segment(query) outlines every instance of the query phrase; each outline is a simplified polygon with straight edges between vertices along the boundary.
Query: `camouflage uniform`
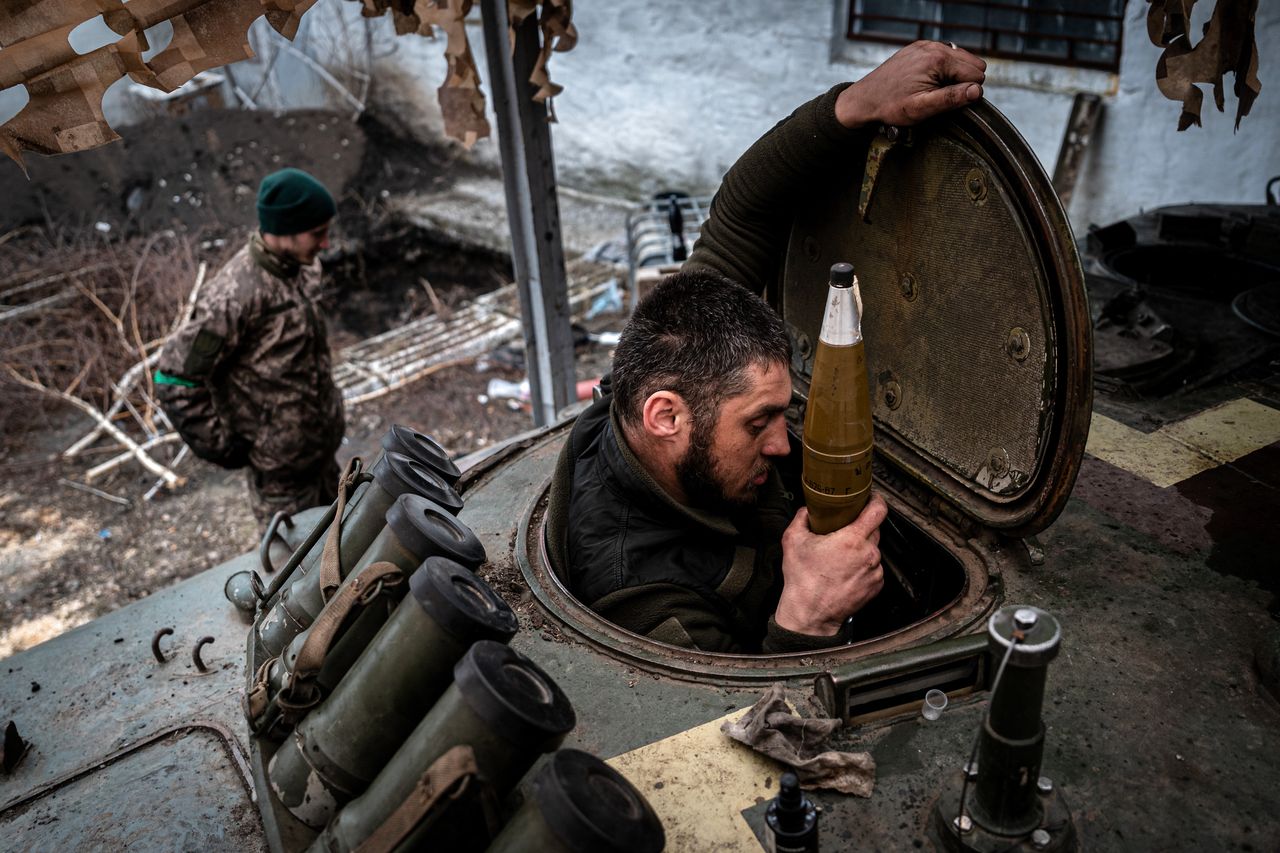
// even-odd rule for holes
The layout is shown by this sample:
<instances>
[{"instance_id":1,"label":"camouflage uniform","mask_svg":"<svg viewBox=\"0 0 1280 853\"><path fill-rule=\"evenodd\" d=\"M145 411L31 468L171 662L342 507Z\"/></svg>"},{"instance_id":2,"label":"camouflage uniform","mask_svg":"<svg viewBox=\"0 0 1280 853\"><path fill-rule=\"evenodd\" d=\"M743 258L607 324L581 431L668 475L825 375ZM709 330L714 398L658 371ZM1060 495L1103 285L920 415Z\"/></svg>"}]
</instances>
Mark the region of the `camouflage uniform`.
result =
<instances>
[{"instance_id":1,"label":"camouflage uniform","mask_svg":"<svg viewBox=\"0 0 1280 853\"><path fill-rule=\"evenodd\" d=\"M334 383L325 322L316 305L319 294L319 264L304 267L267 251L257 233L204 288L191 320L165 345L157 370L157 391L167 414L195 455L230 469L248 465L254 515L264 524L278 510L293 512L334 500L339 473L333 456L345 431L341 395Z\"/></svg>"}]
</instances>

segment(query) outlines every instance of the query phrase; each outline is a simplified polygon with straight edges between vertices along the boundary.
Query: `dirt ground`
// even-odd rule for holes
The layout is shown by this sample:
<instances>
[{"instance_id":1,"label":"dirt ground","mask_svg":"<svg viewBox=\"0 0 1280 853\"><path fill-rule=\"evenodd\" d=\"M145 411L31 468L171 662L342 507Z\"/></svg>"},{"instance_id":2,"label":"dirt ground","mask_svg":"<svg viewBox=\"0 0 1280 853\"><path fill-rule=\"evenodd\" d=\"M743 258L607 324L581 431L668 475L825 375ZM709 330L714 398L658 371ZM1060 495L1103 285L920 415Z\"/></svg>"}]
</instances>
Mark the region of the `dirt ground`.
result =
<instances>
[{"instance_id":1,"label":"dirt ground","mask_svg":"<svg viewBox=\"0 0 1280 853\"><path fill-rule=\"evenodd\" d=\"M81 480L89 461L61 459L59 453L89 429L90 421L72 414L59 424L29 433L23 447L7 447L0 471L0 655L6 657L256 547L259 531L248 507L244 471L227 471L190 457L177 468L187 482L175 491L161 490L151 502L140 498L156 479L134 464L94 484L100 490L131 499L131 507L118 505L59 482ZM491 377L519 380L522 372L503 367L479 373L473 363L445 369L395 393L349 408L347 436L339 461L358 455L370 459L386 431L395 423L410 425L437 438L454 456L467 453L529 429L533 423L525 408L511 409L506 400L479 401ZM608 352L585 353L581 375L591 373Z\"/></svg>"},{"instance_id":2,"label":"dirt ground","mask_svg":"<svg viewBox=\"0 0 1280 853\"><path fill-rule=\"evenodd\" d=\"M452 151L424 151L375 123L357 126L326 113L308 112L271 124L258 116L230 113L151 121L142 131L122 134L129 143L63 158L33 159L31 185L0 173L0 190L17 199L0 224L0 250L12 252L34 228L60 237L39 261L40 268L58 268L57 243L70 244L99 221L112 224L106 239L121 239L163 226L196 234L208 259L221 258L244 237L253 177L283 162L312 168L342 190L340 240L327 266L341 278L325 304L335 350L430 311L418 279L427 278L451 308L510 279L509 259L479 248L455 246L387 219L382 203L397 193L447 184L456 170L472 168ZM57 404L34 410L6 433L0 452L0 659L256 547L259 532L247 505L245 472L223 470L188 456L176 469L186 482L175 490L160 490L151 502L141 499L157 478L131 463L92 483L95 488L128 501L127 507L68 485L119 448L105 446L69 460L60 454L89 430L92 422L68 406ZM518 381L525 374L507 358L483 358L444 369L392 394L347 408L347 438L338 458L371 457L391 424L405 424L432 435L455 456L482 448L533 426L526 405L485 395L490 378ZM578 351L578 378L593 377L608 369L610 350L588 343ZM604 317L590 324L593 331L620 328L620 317ZM0 388L6 407L23 406L10 388ZM156 454L161 461L172 459L176 444Z\"/></svg>"}]
</instances>

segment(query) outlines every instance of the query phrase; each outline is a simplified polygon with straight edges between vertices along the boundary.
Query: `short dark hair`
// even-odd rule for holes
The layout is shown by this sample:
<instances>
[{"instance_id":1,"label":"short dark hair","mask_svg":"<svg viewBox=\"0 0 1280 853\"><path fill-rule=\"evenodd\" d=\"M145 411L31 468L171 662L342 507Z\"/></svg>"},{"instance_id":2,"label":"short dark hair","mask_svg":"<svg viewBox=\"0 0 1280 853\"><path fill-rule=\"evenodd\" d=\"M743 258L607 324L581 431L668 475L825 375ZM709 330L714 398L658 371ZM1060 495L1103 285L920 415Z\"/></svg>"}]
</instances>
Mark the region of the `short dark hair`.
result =
<instances>
[{"instance_id":1,"label":"short dark hair","mask_svg":"<svg viewBox=\"0 0 1280 853\"><path fill-rule=\"evenodd\" d=\"M748 390L746 372L751 365L789 364L791 347L780 318L762 299L737 283L709 271L698 270L673 273L640 302L622 334L614 356L612 390L620 419L634 425L641 421L644 401L656 391L669 390L679 394L690 407L695 422L714 424L723 401Z\"/></svg>"}]
</instances>

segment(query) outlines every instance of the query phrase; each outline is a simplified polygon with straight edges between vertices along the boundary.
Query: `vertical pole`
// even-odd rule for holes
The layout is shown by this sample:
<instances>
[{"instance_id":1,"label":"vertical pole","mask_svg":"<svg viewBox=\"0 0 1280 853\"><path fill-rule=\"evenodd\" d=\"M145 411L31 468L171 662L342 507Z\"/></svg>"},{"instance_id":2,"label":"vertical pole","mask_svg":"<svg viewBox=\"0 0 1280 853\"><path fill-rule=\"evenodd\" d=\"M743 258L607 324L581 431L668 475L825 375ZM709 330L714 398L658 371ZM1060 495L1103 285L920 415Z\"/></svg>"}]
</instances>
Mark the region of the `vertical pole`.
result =
<instances>
[{"instance_id":1,"label":"vertical pole","mask_svg":"<svg viewBox=\"0 0 1280 853\"><path fill-rule=\"evenodd\" d=\"M554 422L556 412L574 400L574 369L569 299L561 240L554 167L547 108L531 99L536 90L529 80L539 49L539 34L534 14L529 16L515 33L514 51L509 36L507 0L481 0L485 48L496 116L514 268L520 300L528 376L530 381L534 423L539 426Z\"/></svg>"},{"instance_id":2,"label":"vertical pole","mask_svg":"<svg viewBox=\"0 0 1280 853\"><path fill-rule=\"evenodd\" d=\"M1100 95L1080 92L1076 94L1060 148L1052 180L1053 186L1059 197L1064 211L1069 211L1076 184L1083 166L1085 154L1098 123L1103 107Z\"/></svg>"}]
</instances>

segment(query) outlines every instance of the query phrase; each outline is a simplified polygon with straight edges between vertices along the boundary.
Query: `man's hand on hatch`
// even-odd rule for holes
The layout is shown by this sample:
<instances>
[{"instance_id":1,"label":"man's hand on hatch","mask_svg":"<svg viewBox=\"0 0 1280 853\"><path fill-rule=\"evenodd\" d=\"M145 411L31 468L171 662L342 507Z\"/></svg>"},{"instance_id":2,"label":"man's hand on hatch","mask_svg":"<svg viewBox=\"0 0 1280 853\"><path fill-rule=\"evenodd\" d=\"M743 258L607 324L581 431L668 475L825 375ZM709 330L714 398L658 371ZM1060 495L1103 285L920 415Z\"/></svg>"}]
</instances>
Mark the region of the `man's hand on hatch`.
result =
<instances>
[{"instance_id":1,"label":"man's hand on hatch","mask_svg":"<svg viewBox=\"0 0 1280 853\"><path fill-rule=\"evenodd\" d=\"M779 626L789 631L816 636L830 636L836 634L847 617L860 609L880 592L883 585L883 573L878 545L880 537L879 526L887 516L887 506L882 496L873 495L858 517L845 527L826 535L815 534L809 529L807 508L800 509L782 537L784 586L774 617Z\"/></svg>"},{"instance_id":2,"label":"man's hand on hatch","mask_svg":"<svg viewBox=\"0 0 1280 853\"><path fill-rule=\"evenodd\" d=\"M968 51L939 42L918 41L899 50L881 65L843 91L836 101L836 118L844 127L853 128L877 122L888 125L905 126L918 123L938 114L977 101L982 95L986 62Z\"/></svg>"}]
</instances>

